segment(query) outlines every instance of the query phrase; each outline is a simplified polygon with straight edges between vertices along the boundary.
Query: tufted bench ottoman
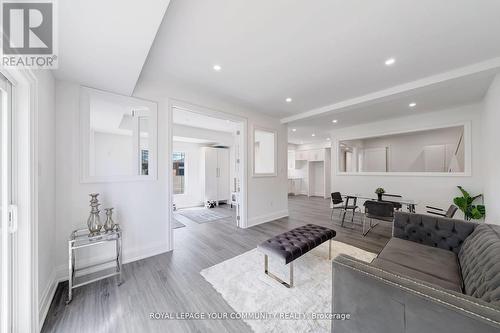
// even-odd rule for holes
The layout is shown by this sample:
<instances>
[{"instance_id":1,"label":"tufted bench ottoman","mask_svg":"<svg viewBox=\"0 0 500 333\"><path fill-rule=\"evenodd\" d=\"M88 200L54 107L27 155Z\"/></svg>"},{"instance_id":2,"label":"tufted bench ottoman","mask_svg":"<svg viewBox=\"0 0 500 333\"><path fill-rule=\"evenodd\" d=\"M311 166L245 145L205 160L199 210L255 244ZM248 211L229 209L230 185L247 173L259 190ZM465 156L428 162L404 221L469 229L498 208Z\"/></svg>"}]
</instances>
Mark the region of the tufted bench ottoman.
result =
<instances>
[{"instance_id":1,"label":"tufted bench ottoman","mask_svg":"<svg viewBox=\"0 0 500 333\"><path fill-rule=\"evenodd\" d=\"M276 280L285 286L289 288L293 287L293 261L326 241L329 241L329 259L331 259L331 240L336 234L335 230L312 224L308 224L273 237L262 243L258 246L258 250L264 253L264 273ZM285 282L270 272L268 268L268 256L279 259L285 265L289 264L289 283Z\"/></svg>"}]
</instances>

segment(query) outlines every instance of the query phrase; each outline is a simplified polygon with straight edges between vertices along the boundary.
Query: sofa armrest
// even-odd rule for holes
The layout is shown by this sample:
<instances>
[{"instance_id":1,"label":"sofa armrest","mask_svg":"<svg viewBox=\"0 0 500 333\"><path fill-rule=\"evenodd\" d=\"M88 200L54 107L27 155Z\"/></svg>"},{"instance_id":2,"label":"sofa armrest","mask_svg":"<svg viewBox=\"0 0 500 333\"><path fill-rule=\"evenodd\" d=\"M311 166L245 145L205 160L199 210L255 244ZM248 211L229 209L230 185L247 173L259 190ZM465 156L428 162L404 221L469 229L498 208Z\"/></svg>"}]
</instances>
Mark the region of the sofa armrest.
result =
<instances>
[{"instance_id":1,"label":"sofa armrest","mask_svg":"<svg viewBox=\"0 0 500 333\"><path fill-rule=\"evenodd\" d=\"M392 273L373 266L365 262L341 254L333 260L333 290L332 313L350 314L350 320L332 320L332 333L354 333L368 332L372 333L433 332L443 332L466 333L475 332L488 333L498 332L500 328L500 310L483 301L430 284Z\"/></svg>"},{"instance_id":2,"label":"sofa armrest","mask_svg":"<svg viewBox=\"0 0 500 333\"><path fill-rule=\"evenodd\" d=\"M393 237L401 238L426 245L440 248L458 253L464 241L474 230L477 226L477 223L437 216L402 212L396 212L393 227Z\"/></svg>"}]
</instances>

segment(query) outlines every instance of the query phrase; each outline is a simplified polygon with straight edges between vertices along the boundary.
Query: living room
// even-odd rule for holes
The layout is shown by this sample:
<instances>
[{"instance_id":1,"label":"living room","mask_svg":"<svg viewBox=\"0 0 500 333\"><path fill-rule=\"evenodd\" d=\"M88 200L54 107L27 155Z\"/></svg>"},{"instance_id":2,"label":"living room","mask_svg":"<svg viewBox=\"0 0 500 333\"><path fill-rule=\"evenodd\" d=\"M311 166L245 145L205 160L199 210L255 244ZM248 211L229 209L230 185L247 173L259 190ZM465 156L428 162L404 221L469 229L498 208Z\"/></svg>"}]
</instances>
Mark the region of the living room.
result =
<instances>
[{"instance_id":1,"label":"living room","mask_svg":"<svg viewBox=\"0 0 500 333\"><path fill-rule=\"evenodd\" d=\"M490 0L428 1L291 1L151 0L140 6L136 1L43 1L39 4L3 1L3 65L0 69L1 133L1 332L336 332L496 332L500 330L500 206L494 202L500 194L500 160L496 152L500 114L500 40L499 3ZM39 62L36 66L26 63L30 56Z\"/></svg>"}]
</instances>

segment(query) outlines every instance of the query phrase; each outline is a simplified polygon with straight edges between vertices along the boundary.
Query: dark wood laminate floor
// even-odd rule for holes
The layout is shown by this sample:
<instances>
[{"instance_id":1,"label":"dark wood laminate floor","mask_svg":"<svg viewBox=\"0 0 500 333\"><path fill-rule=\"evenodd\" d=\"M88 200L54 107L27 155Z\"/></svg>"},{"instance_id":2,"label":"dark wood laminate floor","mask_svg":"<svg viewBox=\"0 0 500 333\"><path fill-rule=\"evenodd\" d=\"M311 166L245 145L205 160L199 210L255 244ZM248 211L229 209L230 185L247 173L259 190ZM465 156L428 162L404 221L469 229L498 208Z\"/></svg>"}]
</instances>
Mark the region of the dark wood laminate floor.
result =
<instances>
[{"instance_id":1,"label":"dark wood laminate floor","mask_svg":"<svg viewBox=\"0 0 500 333\"><path fill-rule=\"evenodd\" d=\"M42 332L97 332L101 333L114 332L251 332L250 328L241 320L151 320L149 316L151 312L229 312L233 311L226 302L199 273L203 269L255 248L259 243L279 233L307 223L312 223L333 228L337 231L336 240L350 244L369 251L378 253L389 239L391 230L388 224L382 223L365 237L361 237L361 227L358 223L353 230L340 227L338 211L334 215L334 223L330 219L329 201L321 198L298 196L289 198L289 217L281 219L247 229L237 229L232 218L201 224L183 220L186 227L174 230L174 251L124 265L123 270L124 284L117 288L114 278L104 280L76 289L72 303L66 306L67 283L61 283L58 287L42 330ZM360 216L355 219L360 223Z\"/></svg>"}]
</instances>

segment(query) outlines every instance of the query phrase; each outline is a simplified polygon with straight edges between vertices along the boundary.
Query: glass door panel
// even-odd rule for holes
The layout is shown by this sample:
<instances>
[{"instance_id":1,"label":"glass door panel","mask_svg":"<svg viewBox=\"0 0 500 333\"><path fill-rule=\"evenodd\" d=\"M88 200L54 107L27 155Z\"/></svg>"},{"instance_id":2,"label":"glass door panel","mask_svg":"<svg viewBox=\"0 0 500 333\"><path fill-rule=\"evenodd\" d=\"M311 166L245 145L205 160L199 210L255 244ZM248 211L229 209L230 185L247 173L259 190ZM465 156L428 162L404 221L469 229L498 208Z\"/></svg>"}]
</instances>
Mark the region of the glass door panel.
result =
<instances>
[{"instance_id":1,"label":"glass door panel","mask_svg":"<svg viewBox=\"0 0 500 333\"><path fill-rule=\"evenodd\" d=\"M1 283L0 292L0 332L8 332L11 327L11 302L12 298L10 294L12 290L11 285L12 278L11 265L11 239L10 234L14 231L12 225L9 221L13 221L15 217L11 208L11 190L12 186L11 163L11 137L12 133L11 102L11 84L4 76L0 74L0 279Z\"/></svg>"}]
</instances>

